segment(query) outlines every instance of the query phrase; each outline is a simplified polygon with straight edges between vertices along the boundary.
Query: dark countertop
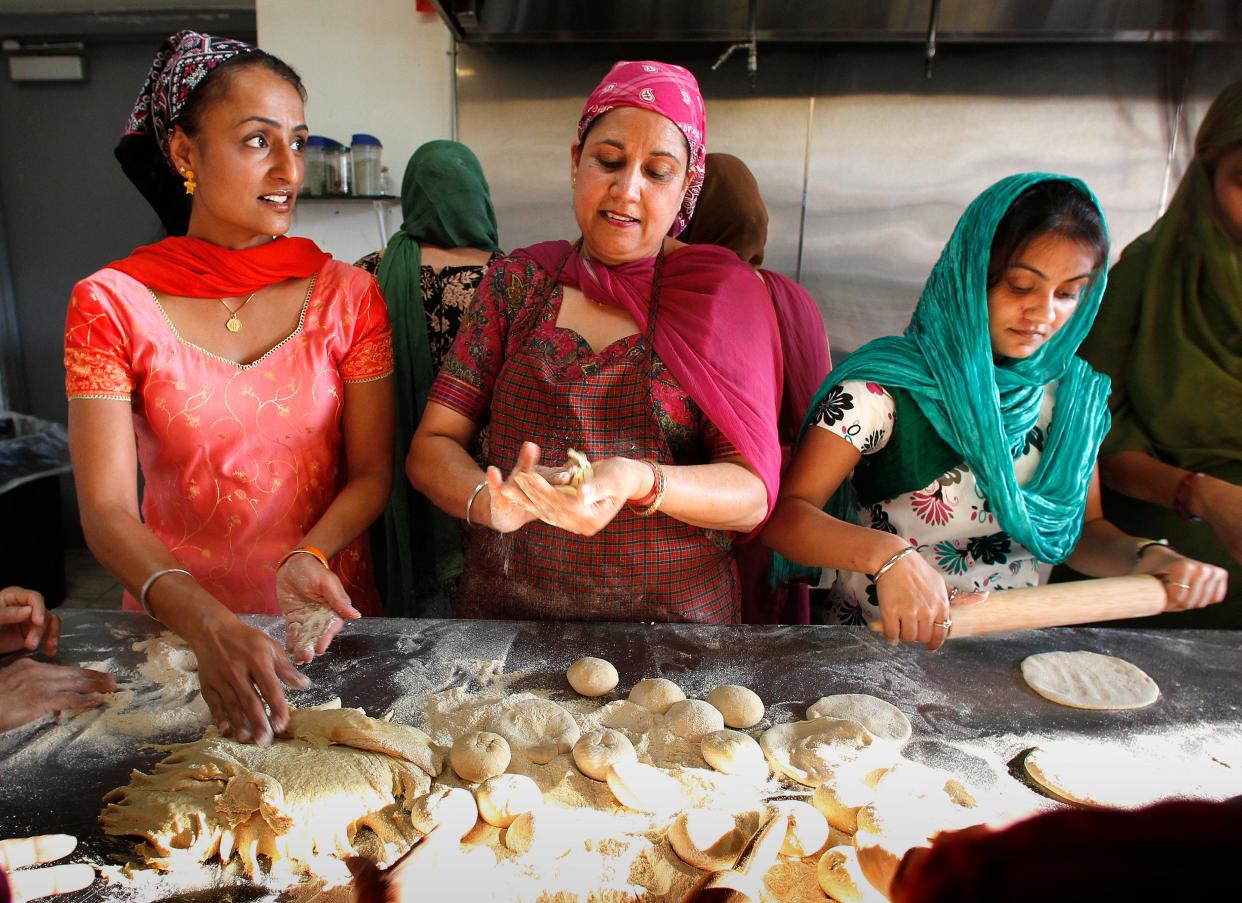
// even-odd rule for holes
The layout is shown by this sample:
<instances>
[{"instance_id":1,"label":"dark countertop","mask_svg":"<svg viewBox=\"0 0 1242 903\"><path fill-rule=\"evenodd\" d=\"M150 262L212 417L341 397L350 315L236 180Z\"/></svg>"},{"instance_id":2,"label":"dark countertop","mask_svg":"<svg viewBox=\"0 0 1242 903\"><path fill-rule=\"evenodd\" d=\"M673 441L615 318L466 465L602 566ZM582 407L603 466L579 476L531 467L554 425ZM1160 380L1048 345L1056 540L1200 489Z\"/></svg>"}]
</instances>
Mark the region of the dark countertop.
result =
<instances>
[{"instance_id":1,"label":"dark countertop","mask_svg":"<svg viewBox=\"0 0 1242 903\"><path fill-rule=\"evenodd\" d=\"M994 767L982 768L971 750L987 749L1005 763L1032 745L1032 738L1075 737L1122 739L1152 735L1175 738L1188 757L1200 752L1202 737L1242 744L1242 632L1061 628L1004 636L955 639L935 654L918 647L891 647L862 627L727 627L634 623L555 623L365 619L349 624L325 656L304 668L316 687L290 696L295 704L314 704L335 696L374 715L393 708L397 719L417 723L418 697L472 680L468 661L503 660L505 672L531 672L515 689L569 690L562 673L578 656L595 655L612 660L621 674L618 696L643 677L663 676L678 682L690 697L702 697L721 683L750 685L764 700L772 722L795 720L820 696L846 692L869 693L893 701L910 716L915 734L906 754L982 782L1008 779ZM100 834L97 819L104 793L127 782L131 768L147 769L163 754L142 744L194 739L200 728L150 738L124 737L101 746L74 722L20 728L1 738L0 837L59 832L76 833L87 856L101 860L129 844ZM1143 710L1104 712L1071 709L1047 702L1026 687L1018 671L1022 658L1040 651L1085 649L1124 658L1146 671L1162 689L1159 701ZM66 609L59 662L108 664L109 669L134 678L142 655L131 650L134 641L158 634L159 625L138 614ZM277 618L246 619L283 639L283 625ZM99 882L76 899L112 899Z\"/></svg>"}]
</instances>

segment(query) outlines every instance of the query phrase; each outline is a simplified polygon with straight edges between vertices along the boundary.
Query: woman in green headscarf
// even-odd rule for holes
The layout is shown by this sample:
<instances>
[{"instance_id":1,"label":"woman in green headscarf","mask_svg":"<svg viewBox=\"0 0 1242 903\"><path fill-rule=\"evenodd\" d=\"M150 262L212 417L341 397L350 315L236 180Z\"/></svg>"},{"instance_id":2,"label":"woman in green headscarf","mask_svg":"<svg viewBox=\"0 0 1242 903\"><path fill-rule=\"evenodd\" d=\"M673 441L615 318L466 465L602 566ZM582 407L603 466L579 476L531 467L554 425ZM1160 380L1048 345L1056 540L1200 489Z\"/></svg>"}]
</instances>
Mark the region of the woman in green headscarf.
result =
<instances>
[{"instance_id":1,"label":"woman in green headscarf","mask_svg":"<svg viewBox=\"0 0 1242 903\"><path fill-rule=\"evenodd\" d=\"M1118 525L1154 536L1167 536L1190 555L1227 567L1234 590L1225 604L1170 621L1166 626L1242 628L1242 422L1242 85L1241 81L1224 89L1212 104L1196 135L1195 155L1167 211L1150 230L1127 247L1112 270L1101 313L1081 351L1086 360L1113 378L1113 425L1100 453L1105 512Z\"/></svg>"},{"instance_id":2,"label":"woman in green headscarf","mask_svg":"<svg viewBox=\"0 0 1242 903\"><path fill-rule=\"evenodd\" d=\"M436 139L419 147L408 162L402 185L403 222L384 250L357 262L376 274L392 320L397 400L394 458L398 474L403 472L407 451L424 409L431 384L455 338L464 311L489 265L500 257L496 220L486 179L476 155L462 143ZM378 526L384 539L373 543L386 616L444 617L448 615L447 585L461 573L462 557L458 524L410 486L406 479L394 480L390 501Z\"/></svg>"},{"instance_id":3,"label":"woman in green headscarf","mask_svg":"<svg viewBox=\"0 0 1242 903\"><path fill-rule=\"evenodd\" d=\"M989 591L1035 585L1041 562L1069 561L1084 573L1104 577L1139 572L1163 575L1170 610L1211 604L1225 594L1224 571L1181 556L1166 546L1126 535L1102 518L1095 472L1096 453L1108 427L1108 380L1074 355L1099 309L1108 236L1098 204L1083 182L1061 176L1025 173L1002 180L982 193L965 212L931 274L905 334L868 343L828 376L804 422L802 439L763 539L793 562L840 571L833 592L833 620L883 619L886 636L938 648L949 632L953 602L975 601Z\"/></svg>"}]
</instances>

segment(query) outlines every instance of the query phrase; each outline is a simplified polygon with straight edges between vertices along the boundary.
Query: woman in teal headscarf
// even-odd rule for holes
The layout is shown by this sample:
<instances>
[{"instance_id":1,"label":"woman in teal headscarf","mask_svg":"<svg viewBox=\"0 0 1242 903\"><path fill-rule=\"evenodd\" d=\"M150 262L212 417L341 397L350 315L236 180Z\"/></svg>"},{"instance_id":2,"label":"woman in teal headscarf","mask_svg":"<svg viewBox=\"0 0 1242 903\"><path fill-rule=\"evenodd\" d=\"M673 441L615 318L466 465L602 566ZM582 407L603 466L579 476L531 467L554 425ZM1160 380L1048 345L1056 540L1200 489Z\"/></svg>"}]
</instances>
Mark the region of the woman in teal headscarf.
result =
<instances>
[{"instance_id":1,"label":"woman in teal headscarf","mask_svg":"<svg viewBox=\"0 0 1242 903\"><path fill-rule=\"evenodd\" d=\"M1127 247L1112 270L1101 314L1082 348L1083 357L1113 379L1113 426L1101 450L1104 507L1110 519L1127 528L1173 539L1184 551L1228 568L1234 587L1227 604L1183 618L1163 618L1161 626L1242 628L1242 599L1237 589L1242 578L1242 81L1226 87L1213 102L1196 135L1195 154L1167 211L1148 232Z\"/></svg>"},{"instance_id":2,"label":"woman in teal headscarf","mask_svg":"<svg viewBox=\"0 0 1242 903\"><path fill-rule=\"evenodd\" d=\"M461 143L436 139L419 147L408 162L402 185L403 222L384 250L360 260L357 264L375 273L388 305L392 322L397 401L394 459L398 473L403 472L407 451L424 409L431 384L455 338L461 316L491 262L500 257L496 220L486 179L476 155ZM378 526L384 541L373 541L386 616L448 616L447 585L461 573L462 557L458 524L410 486L407 480L394 480L390 501Z\"/></svg>"},{"instance_id":3,"label":"woman in teal headscarf","mask_svg":"<svg viewBox=\"0 0 1242 903\"><path fill-rule=\"evenodd\" d=\"M1095 456L1108 428L1108 380L1074 355L1097 313L1103 289L1108 236L1098 203L1083 182L1061 176L1028 173L1002 179L969 206L933 270L904 335L871 341L829 375L804 421L802 440L763 540L794 562L840 571L833 593L834 620L883 619L886 637L939 647L951 626L950 604L977 600L989 591L1037 584L1040 563L1069 560L1084 573L1102 577L1143 571L1164 576L1170 609L1201 606L1221 599L1226 582L1222 570L1186 558L1165 546L1127 535L1102 519L1095 475Z\"/></svg>"}]
</instances>

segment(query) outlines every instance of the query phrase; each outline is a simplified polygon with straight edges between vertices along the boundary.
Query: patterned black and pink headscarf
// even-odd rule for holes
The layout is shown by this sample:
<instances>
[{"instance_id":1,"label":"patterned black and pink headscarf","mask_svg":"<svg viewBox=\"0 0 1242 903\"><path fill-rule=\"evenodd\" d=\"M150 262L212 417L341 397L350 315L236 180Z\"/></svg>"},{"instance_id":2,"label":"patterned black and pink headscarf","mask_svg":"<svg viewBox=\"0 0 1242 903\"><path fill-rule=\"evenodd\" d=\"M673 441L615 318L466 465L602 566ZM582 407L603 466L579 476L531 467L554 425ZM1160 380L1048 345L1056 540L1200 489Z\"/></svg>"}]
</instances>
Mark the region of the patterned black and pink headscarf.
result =
<instances>
[{"instance_id":1,"label":"patterned black and pink headscarf","mask_svg":"<svg viewBox=\"0 0 1242 903\"><path fill-rule=\"evenodd\" d=\"M588 98L578 125L578 141L582 140L591 123L610 110L620 107L631 107L649 110L661 114L676 125L688 142L690 182L680 210L668 234L675 237L688 225L701 190L705 173L706 146L705 142L706 120L705 105L696 79L687 69L673 64L648 61L618 61Z\"/></svg>"},{"instance_id":2,"label":"patterned black and pink headscarf","mask_svg":"<svg viewBox=\"0 0 1242 903\"><path fill-rule=\"evenodd\" d=\"M169 38L158 51L128 119L125 134L152 134L161 152L168 159L172 129L192 92L216 66L241 53L253 51L254 47L242 41L216 37L190 30L182 30Z\"/></svg>"},{"instance_id":3,"label":"patterned black and pink headscarf","mask_svg":"<svg viewBox=\"0 0 1242 903\"><path fill-rule=\"evenodd\" d=\"M189 221L189 204L178 176L171 164L169 146L174 126L193 92L216 67L230 58L256 49L249 44L235 39L220 38L190 30L182 30L168 38L159 49L130 114L122 137L114 152L126 174L156 211L170 236L184 234Z\"/></svg>"}]
</instances>

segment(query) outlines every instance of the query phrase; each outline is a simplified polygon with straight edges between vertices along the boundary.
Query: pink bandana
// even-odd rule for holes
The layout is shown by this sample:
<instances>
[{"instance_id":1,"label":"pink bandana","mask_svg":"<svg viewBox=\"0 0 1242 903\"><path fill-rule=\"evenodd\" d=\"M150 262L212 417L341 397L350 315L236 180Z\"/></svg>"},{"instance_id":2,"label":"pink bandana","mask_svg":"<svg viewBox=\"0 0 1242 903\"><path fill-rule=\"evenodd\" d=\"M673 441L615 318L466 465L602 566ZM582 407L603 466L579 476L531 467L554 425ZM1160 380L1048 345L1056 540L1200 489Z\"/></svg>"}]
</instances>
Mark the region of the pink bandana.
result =
<instances>
[{"instance_id":1,"label":"pink bandana","mask_svg":"<svg viewBox=\"0 0 1242 903\"><path fill-rule=\"evenodd\" d=\"M704 180L706 149L705 140L706 120L705 107L696 78L686 69L677 65L654 61L621 61L616 63L588 99L578 125L578 138L580 142L592 122L608 111L620 107L634 107L659 113L674 123L686 138L690 151L689 167L690 181L681 208L668 234L675 238L689 223Z\"/></svg>"}]
</instances>

